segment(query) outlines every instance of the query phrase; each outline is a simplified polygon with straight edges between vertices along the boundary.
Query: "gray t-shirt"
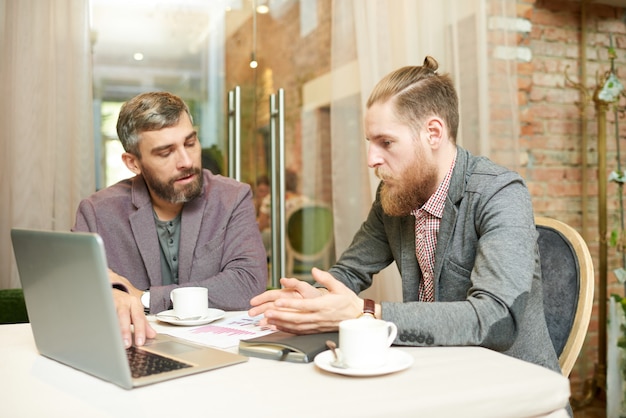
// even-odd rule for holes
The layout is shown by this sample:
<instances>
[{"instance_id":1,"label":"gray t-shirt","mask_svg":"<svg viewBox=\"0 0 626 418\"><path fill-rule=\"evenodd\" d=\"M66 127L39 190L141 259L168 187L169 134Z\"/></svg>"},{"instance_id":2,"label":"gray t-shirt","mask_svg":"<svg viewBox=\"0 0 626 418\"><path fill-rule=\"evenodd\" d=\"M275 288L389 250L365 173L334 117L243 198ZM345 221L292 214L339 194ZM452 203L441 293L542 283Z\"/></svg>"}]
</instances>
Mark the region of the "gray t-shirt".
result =
<instances>
[{"instance_id":1,"label":"gray t-shirt","mask_svg":"<svg viewBox=\"0 0 626 418\"><path fill-rule=\"evenodd\" d=\"M178 284L178 257L180 237L181 214L169 221L160 221L155 214L155 222L159 239L161 254L160 261L161 259L162 285Z\"/></svg>"}]
</instances>

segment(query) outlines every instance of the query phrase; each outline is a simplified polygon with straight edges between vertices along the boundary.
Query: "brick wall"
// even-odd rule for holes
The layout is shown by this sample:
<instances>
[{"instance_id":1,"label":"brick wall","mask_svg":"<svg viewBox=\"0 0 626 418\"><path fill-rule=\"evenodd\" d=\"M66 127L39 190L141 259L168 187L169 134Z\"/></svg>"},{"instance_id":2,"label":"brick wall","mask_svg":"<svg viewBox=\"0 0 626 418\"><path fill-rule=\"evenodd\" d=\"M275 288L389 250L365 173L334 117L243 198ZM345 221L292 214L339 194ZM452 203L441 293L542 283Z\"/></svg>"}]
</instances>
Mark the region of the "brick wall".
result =
<instances>
[{"instance_id":1,"label":"brick wall","mask_svg":"<svg viewBox=\"0 0 626 418\"><path fill-rule=\"evenodd\" d=\"M619 79L626 83L626 29L623 9L597 4L588 4L586 16L586 63L581 63L582 14L580 1L567 1L517 0L517 17L531 23L531 31L518 33L518 46L526 48L532 53L528 60L518 62L519 100L521 129L520 136L520 149L524 163L521 169L530 189L536 214L557 218L573 226L585 237L593 257L596 271L596 300L587 340L571 375L572 389L574 395L581 391L581 381L592 377L598 357L598 303L599 297L597 284L599 267L597 139L596 112L591 97L596 84L596 76L610 69L608 50L611 33L617 50L616 68ZM607 115L607 173L599 174L607 177L609 171L616 169L616 150L615 119L611 110ZM611 271L621 265L621 255L614 248L608 247L608 293L624 294ZM618 204L617 189L614 184L609 184L607 192L608 232L617 227ZM618 122L620 147L625 150L626 118ZM583 181L587 184L587 201L585 206L583 196ZM586 209L586 229L583 230L583 204ZM583 150L583 127L587 135L587 146ZM582 65L586 65L587 77L582 81ZM583 168L583 152L587 157L587 168ZM586 169L586 180L582 177Z\"/></svg>"}]
</instances>

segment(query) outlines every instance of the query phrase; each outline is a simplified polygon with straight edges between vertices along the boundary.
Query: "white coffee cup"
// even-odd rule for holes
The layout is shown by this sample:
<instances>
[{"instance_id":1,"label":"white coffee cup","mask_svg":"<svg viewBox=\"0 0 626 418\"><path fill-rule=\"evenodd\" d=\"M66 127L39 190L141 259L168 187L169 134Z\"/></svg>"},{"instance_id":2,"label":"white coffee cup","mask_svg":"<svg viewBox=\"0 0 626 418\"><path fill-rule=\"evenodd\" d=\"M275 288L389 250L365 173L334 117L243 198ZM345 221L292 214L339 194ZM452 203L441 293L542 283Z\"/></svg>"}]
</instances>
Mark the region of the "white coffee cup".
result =
<instances>
[{"instance_id":1,"label":"white coffee cup","mask_svg":"<svg viewBox=\"0 0 626 418\"><path fill-rule=\"evenodd\" d=\"M340 362L349 368L364 369L381 367L386 364L388 356L389 348L395 339L397 334L397 326L392 322L364 317L364 318L353 319L341 321L339 325L339 342Z\"/></svg>"},{"instance_id":2,"label":"white coffee cup","mask_svg":"<svg viewBox=\"0 0 626 418\"><path fill-rule=\"evenodd\" d=\"M208 289L203 287L180 287L171 291L170 296L173 306L174 315L181 319L182 319L207 315L208 311Z\"/></svg>"}]
</instances>

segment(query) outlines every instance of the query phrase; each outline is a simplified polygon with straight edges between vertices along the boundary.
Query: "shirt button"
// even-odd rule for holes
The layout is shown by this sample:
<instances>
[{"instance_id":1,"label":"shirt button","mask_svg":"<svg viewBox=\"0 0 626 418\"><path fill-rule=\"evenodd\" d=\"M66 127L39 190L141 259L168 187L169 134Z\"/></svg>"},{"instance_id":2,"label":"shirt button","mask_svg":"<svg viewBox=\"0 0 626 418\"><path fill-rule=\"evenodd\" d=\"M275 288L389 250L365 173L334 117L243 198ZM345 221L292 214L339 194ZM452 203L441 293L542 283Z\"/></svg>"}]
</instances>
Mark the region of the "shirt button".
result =
<instances>
[{"instance_id":1,"label":"shirt button","mask_svg":"<svg viewBox=\"0 0 626 418\"><path fill-rule=\"evenodd\" d=\"M169 244L173 244L174 240L173 239L169 239Z\"/></svg>"},{"instance_id":2,"label":"shirt button","mask_svg":"<svg viewBox=\"0 0 626 418\"><path fill-rule=\"evenodd\" d=\"M423 234L422 233L418 233L417 238L419 239L423 239Z\"/></svg>"},{"instance_id":3,"label":"shirt button","mask_svg":"<svg viewBox=\"0 0 626 418\"><path fill-rule=\"evenodd\" d=\"M427 272L426 271L423 275L425 278L429 278L430 276L431 275Z\"/></svg>"}]
</instances>

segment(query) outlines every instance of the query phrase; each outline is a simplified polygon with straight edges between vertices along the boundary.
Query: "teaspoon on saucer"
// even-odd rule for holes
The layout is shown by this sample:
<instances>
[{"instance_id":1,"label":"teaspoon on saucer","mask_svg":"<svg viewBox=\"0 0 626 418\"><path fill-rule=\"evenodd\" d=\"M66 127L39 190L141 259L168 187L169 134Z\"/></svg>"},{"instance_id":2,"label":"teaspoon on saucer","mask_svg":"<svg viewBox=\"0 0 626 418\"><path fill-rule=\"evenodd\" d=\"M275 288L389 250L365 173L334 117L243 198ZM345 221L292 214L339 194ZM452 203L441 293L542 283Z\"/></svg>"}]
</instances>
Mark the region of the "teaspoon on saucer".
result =
<instances>
[{"instance_id":1,"label":"teaspoon on saucer","mask_svg":"<svg viewBox=\"0 0 626 418\"><path fill-rule=\"evenodd\" d=\"M339 358L336 350L337 348L336 343L331 340L327 340L326 342L326 346L330 349L334 357L334 361L330 362L330 365L337 368L341 368L344 369L348 367L342 362L341 362Z\"/></svg>"},{"instance_id":2,"label":"teaspoon on saucer","mask_svg":"<svg viewBox=\"0 0 626 418\"><path fill-rule=\"evenodd\" d=\"M204 317L202 315L198 316L186 317L180 317L175 315L169 314L158 314L157 317L164 317L171 318L182 321L192 321L200 319Z\"/></svg>"}]
</instances>

